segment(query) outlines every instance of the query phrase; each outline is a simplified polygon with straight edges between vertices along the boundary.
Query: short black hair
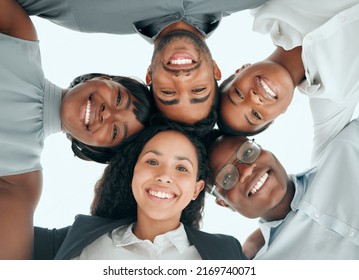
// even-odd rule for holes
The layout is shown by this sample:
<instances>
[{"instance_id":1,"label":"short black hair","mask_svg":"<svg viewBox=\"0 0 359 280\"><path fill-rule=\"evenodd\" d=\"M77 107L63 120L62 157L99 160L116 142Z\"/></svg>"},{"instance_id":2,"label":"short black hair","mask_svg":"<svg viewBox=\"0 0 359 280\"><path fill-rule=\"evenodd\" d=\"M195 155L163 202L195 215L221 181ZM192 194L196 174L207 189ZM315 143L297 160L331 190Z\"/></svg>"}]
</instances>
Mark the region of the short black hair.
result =
<instances>
[{"instance_id":1,"label":"short black hair","mask_svg":"<svg viewBox=\"0 0 359 280\"><path fill-rule=\"evenodd\" d=\"M147 85L137 79L123 76L117 76L100 73L89 73L76 77L71 83L69 87L71 88L81 83L96 77L108 77L124 86L137 101L134 101L134 113L138 121L142 123L145 127L148 126L150 119L155 110L155 107L153 98L149 93ZM87 145L69 135L68 135L72 143L71 148L76 156L84 160L94 161L100 163L108 163L120 145L128 141L130 141L136 137L137 133L132 135L123 141L116 147L98 147Z\"/></svg>"},{"instance_id":2,"label":"short black hair","mask_svg":"<svg viewBox=\"0 0 359 280\"><path fill-rule=\"evenodd\" d=\"M131 184L134 172L134 168L141 152L146 143L159 132L169 130L175 130L186 136L193 144L196 149L198 160L198 167L197 182L201 179L205 181L208 173L207 158L206 150L203 144L203 140L194 133L187 130L177 123L155 116L150 126L142 131L134 141L126 143L112 160L106 168L103 175L96 185L95 190L95 197L91 206L91 214L94 215L108 218L119 219L130 217L135 217L137 213L137 205L133 196ZM196 200L192 200L182 212L180 220L184 224L198 229L201 221L204 204L205 191L202 189Z\"/></svg>"}]
</instances>

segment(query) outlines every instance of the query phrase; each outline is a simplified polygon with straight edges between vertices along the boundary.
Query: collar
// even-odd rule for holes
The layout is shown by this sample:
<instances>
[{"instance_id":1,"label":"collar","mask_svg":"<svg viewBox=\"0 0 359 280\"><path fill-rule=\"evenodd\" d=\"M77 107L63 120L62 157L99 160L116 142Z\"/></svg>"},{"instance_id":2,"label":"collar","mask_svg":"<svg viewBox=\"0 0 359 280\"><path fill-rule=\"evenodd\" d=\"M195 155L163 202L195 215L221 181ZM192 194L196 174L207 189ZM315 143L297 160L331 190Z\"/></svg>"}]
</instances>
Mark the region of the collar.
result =
<instances>
[{"instance_id":1,"label":"collar","mask_svg":"<svg viewBox=\"0 0 359 280\"><path fill-rule=\"evenodd\" d=\"M186 232L182 223L180 223L180 226L176 229L163 234L157 236L154 240L153 245L158 246L162 246L169 243L173 245L179 252L179 253L183 253L190 245ZM136 223L132 223L132 224L120 227L112 231L110 235L115 246L119 246L123 247L137 243L152 242L148 240L144 240L140 239L133 234L133 229Z\"/></svg>"}]
</instances>

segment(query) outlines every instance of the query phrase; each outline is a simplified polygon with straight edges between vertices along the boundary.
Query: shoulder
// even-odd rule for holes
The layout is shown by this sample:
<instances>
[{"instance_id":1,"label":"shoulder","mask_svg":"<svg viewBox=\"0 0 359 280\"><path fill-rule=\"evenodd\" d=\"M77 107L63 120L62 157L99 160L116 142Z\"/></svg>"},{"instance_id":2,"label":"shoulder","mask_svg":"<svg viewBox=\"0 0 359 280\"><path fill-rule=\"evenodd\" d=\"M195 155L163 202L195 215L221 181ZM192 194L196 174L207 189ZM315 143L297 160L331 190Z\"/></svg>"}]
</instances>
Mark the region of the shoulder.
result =
<instances>
[{"instance_id":1,"label":"shoulder","mask_svg":"<svg viewBox=\"0 0 359 280\"><path fill-rule=\"evenodd\" d=\"M217 234L209 233L193 229L185 226L186 231L189 239L193 245L197 248L202 257L204 256L210 259L246 259L246 258L242 250L242 247L239 241L234 237L229 235L221 234Z\"/></svg>"},{"instance_id":2,"label":"shoulder","mask_svg":"<svg viewBox=\"0 0 359 280\"><path fill-rule=\"evenodd\" d=\"M18 2L14 0L4 0L0 2L0 32L9 36L25 40L33 41L37 41L37 36L35 28L30 18L26 12Z\"/></svg>"}]
</instances>

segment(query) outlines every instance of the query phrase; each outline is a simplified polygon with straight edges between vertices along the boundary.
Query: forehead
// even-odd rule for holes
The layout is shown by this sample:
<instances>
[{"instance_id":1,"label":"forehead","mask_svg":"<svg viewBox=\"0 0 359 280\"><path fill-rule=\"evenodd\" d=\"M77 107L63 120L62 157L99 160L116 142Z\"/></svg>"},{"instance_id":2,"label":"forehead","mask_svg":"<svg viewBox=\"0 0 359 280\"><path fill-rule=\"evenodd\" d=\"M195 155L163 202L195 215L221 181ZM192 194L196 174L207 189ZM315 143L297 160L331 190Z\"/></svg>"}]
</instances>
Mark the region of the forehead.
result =
<instances>
[{"instance_id":1,"label":"forehead","mask_svg":"<svg viewBox=\"0 0 359 280\"><path fill-rule=\"evenodd\" d=\"M248 140L246 137L238 136L224 136L217 139L217 140L211 147L209 156L210 166L212 170L212 172L217 172L232 156L237 150L240 146Z\"/></svg>"},{"instance_id":2,"label":"forehead","mask_svg":"<svg viewBox=\"0 0 359 280\"><path fill-rule=\"evenodd\" d=\"M174 130L169 130L167 131L162 131L158 133L149 140L144 147L142 153L149 152L147 151L154 150L159 152L163 155L171 155L187 157L192 159L197 158L197 155L195 147L193 144L186 136L179 132Z\"/></svg>"}]
</instances>

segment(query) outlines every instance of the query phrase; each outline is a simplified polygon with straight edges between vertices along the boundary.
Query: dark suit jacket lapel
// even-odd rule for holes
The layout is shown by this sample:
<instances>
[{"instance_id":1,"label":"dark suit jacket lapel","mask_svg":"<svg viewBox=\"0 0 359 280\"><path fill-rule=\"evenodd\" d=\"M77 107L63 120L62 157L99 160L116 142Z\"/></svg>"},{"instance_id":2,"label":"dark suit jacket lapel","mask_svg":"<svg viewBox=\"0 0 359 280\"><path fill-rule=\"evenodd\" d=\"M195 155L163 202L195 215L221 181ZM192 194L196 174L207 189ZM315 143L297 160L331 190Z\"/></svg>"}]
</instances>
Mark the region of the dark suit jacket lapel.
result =
<instances>
[{"instance_id":1,"label":"dark suit jacket lapel","mask_svg":"<svg viewBox=\"0 0 359 280\"><path fill-rule=\"evenodd\" d=\"M111 231L116 228L120 226L132 223L136 219L132 218L128 218L120 220L116 220L93 216L78 215L67 236L59 250L55 258L56 259L70 259L74 257L79 255L83 249L94 241L98 238L106 233Z\"/></svg>"}]
</instances>

